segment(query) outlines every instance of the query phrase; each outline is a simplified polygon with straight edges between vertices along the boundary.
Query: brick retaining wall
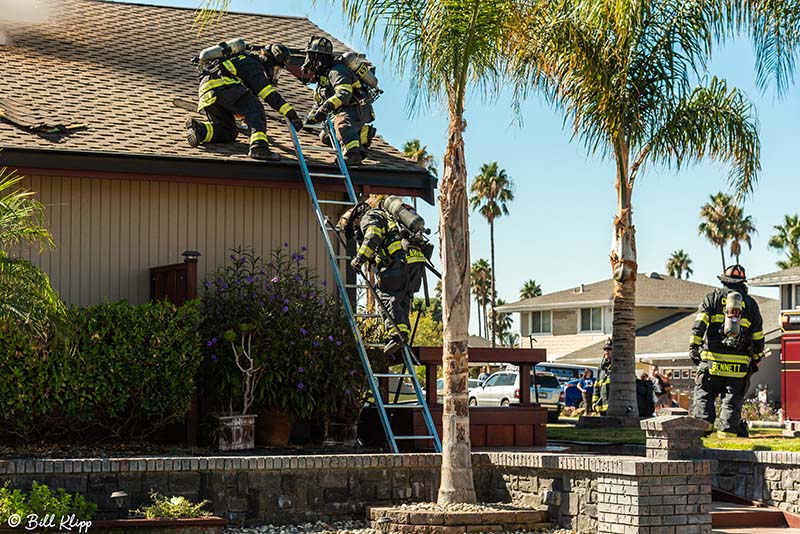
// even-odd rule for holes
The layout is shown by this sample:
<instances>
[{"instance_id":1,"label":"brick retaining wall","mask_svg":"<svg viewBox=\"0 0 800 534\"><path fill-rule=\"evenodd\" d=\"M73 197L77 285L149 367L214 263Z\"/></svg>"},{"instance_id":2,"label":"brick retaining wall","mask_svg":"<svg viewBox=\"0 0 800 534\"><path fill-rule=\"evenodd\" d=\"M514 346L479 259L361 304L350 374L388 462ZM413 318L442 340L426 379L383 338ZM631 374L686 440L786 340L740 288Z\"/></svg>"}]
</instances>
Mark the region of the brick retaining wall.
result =
<instances>
[{"instance_id":1,"label":"brick retaining wall","mask_svg":"<svg viewBox=\"0 0 800 534\"><path fill-rule=\"evenodd\" d=\"M718 461L718 468L714 476L714 486L723 490L751 500L763 502L789 512L800 513L800 453L788 452L756 451L723 450L718 449L705 449L703 453L704 458Z\"/></svg>"},{"instance_id":2,"label":"brick retaining wall","mask_svg":"<svg viewBox=\"0 0 800 534\"><path fill-rule=\"evenodd\" d=\"M366 507L435 500L438 490L441 459L437 454L408 454L404 455L351 455L329 456L171 458L152 458L0 461L0 478L11 480L12 487L26 489L34 480L84 494L90 501L98 503L100 515L115 515L116 505L110 501L110 493L121 489L131 496L124 508L134 508L146 502L151 489L166 495L183 495L194 500L211 499L215 513L231 520L277 524L322 519L365 518ZM473 453L474 475L479 498L483 502L511 502L525 506L548 505L553 522L583 532L614 532L651 534L651 526L660 525L659 533L711 532L708 511L712 461L672 461L625 457L603 457L538 453Z\"/></svg>"}]
</instances>

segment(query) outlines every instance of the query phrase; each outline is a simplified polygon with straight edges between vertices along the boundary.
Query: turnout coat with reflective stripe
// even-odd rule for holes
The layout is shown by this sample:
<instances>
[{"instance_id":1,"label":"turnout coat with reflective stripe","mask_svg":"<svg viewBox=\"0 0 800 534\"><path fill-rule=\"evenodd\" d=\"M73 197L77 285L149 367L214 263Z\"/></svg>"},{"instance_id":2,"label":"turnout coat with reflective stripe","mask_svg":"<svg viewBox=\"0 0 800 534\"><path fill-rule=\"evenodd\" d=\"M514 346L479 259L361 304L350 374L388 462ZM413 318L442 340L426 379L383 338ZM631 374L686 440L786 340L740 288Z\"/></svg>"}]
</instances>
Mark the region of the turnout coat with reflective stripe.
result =
<instances>
[{"instance_id":1,"label":"turnout coat with reflective stripe","mask_svg":"<svg viewBox=\"0 0 800 534\"><path fill-rule=\"evenodd\" d=\"M375 263L380 270L386 268L396 259L405 261L405 253L402 246L402 239L397 224L388 213L380 209L370 209L361 217L360 228L363 235L363 241L357 252L357 256L363 261Z\"/></svg>"},{"instance_id":2,"label":"turnout coat with reflective stripe","mask_svg":"<svg viewBox=\"0 0 800 534\"><path fill-rule=\"evenodd\" d=\"M284 116L292 110L292 106L285 101L274 86L275 82L269 78L264 66L255 54L246 52L223 61L212 62L200 75L199 99L198 112L217 101L213 90L223 87L238 86L245 87L273 108Z\"/></svg>"},{"instance_id":3,"label":"turnout coat with reflective stripe","mask_svg":"<svg viewBox=\"0 0 800 534\"><path fill-rule=\"evenodd\" d=\"M744 377L748 372L751 358L757 361L763 357L764 347L763 321L757 302L750 296L743 292L743 304L740 324L741 330L737 342L732 346L723 343L725 336L722 330L725 319L725 303L729 289L716 289L705 297L698 310L690 339L690 346L702 347L701 359L709 363L709 371L712 375L736 378Z\"/></svg>"}]
</instances>

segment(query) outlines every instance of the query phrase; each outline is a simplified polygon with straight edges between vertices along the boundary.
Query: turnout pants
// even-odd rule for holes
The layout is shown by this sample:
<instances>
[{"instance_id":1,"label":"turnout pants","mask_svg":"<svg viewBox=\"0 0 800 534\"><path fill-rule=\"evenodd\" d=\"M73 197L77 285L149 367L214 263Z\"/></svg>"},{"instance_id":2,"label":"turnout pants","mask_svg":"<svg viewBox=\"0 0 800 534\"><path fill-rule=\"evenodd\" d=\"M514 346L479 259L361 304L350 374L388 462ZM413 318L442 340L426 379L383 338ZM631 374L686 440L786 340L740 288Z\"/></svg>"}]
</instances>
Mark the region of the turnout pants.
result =
<instances>
[{"instance_id":1,"label":"turnout pants","mask_svg":"<svg viewBox=\"0 0 800 534\"><path fill-rule=\"evenodd\" d=\"M201 122L206 129L206 133L203 143L231 142L237 138L238 132L235 115L243 115L245 122L250 129L250 144L257 146L267 146L266 126L266 115L261 101L246 87L237 85L214 89L216 101L203 109L209 121Z\"/></svg>"},{"instance_id":2,"label":"turnout pants","mask_svg":"<svg viewBox=\"0 0 800 534\"><path fill-rule=\"evenodd\" d=\"M395 323L401 334L407 338L410 336L410 324L409 319L414 293L420 288L422 273L422 267L414 264L406 265L396 261L394 265L388 269L377 274L377 284L376 289L379 297L389 314L389 318L384 321L385 328L392 336L397 334L394 328Z\"/></svg>"},{"instance_id":3,"label":"turnout pants","mask_svg":"<svg viewBox=\"0 0 800 534\"><path fill-rule=\"evenodd\" d=\"M739 434L741 426L741 412L747 385L747 377L733 378L710 375L707 365L701 364L695 382L694 397L692 415L697 418L702 419L714 425L716 417L715 403L718 396L722 398L722 403L717 430L733 434Z\"/></svg>"},{"instance_id":4,"label":"turnout pants","mask_svg":"<svg viewBox=\"0 0 800 534\"><path fill-rule=\"evenodd\" d=\"M357 149L362 151L363 156L366 150L370 145L375 132L375 129L367 124L375 119L372 113L371 106L350 106L342 109L334 114L332 118L333 127L344 154Z\"/></svg>"}]
</instances>

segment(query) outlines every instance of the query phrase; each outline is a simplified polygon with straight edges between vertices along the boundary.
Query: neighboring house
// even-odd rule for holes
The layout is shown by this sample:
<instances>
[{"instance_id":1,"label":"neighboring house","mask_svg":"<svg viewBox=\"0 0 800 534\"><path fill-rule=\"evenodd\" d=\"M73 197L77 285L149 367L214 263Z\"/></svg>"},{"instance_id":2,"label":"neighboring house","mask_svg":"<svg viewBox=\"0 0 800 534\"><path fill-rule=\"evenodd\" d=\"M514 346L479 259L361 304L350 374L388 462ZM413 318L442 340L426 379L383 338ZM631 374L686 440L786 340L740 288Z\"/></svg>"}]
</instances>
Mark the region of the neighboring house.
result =
<instances>
[{"instance_id":1,"label":"neighboring house","mask_svg":"<svg viewBox=\"0 0 800 534\"><path fill-rule=\"evenodd\" d=\"M339 53L349 49L305 18L230 13L198 34L192 9L118 3L95 0L40 0L46 8L48 22L7 28L0 49L3 77L0 98L12 97L49 122L86 122L89 128L62 137L39 136L0 120L0 165L18 169L27 178L21 183L48 207L48 223L57 246L53 251L23 250L21 254L43 268L67 304L86 305L121 299L140 304L150 298L149 268L179 262L183 251L199 250L198 281L226 262L232 248L242 245L252 247L263 257L286 242L292 251L306 245L309 262L325 278L330 272L321 234L306 192L287 126L278 122L275 112L268 113L268 134L272 148L284 157L279 163L258 162L247 158L247 138L242 134L236 142L191 149L186 142L184 122L192 113L172 106L173 97L196 101L197 75L189 60L205 47L236 36L256 44L281 42L295 50L304 49L311 35L326 35ZM358 193L388 193L420 197L432 202L435 179L380 138L375 139L369 165L351 171ZM277 89L303 116L313 105L312 91L288 72L282 75ZM343 200L343 189L336 179L321 179L318 189L323 200ZM307 153L312 171L334 173L332 153ZM300 136L305 146L320 145L316 135L304 132ZM336 218L342 206L328 205L325 215ZM382 105L393 105L379 101L375 107L379 118Z\"/></svg>"},{"instance_id":2,"label":"neighboring house","mask_svg":"<svg viewBox=\"0 0 800 534\"><path fill-rule=\"evenodd\" d=\"M800 309L800 266L776 272L755 277L748 281L749 285L757 287L778 287L780 296L780 309L785 310Z\"/></svg>"},{"instance_id":3,"label":"neighboring house","mask_svg":"<svg viewBox=\"0 0 800 534\"><path fill-rule=\"evenodd\" d=\"M498 307L499 311L506 313L519 313L520 337L521 347L547 348L548 360L553 360L590 346L600 344L612 333L613 309L613 279L589 284L581 284L575 288L547 294ZM694 312L705 294L713 288L709 286L654 273L649 274L639 273L636 285L636 327L641 328L667 320L677 315Z\"/></svg>"}]
</instances>

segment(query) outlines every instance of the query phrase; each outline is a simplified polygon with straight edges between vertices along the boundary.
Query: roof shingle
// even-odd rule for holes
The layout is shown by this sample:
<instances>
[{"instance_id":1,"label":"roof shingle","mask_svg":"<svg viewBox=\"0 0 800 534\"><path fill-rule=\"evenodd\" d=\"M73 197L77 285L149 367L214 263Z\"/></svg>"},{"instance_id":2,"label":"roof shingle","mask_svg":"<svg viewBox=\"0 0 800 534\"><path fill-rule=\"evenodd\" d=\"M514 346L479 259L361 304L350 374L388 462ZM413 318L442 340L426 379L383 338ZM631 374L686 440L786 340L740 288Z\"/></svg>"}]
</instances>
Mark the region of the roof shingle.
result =
<instances>
[{"instance_id":1,"label":"roof shingle","mask_svg":"<svg viewBox=\"0 0 800 534\"><path fill-rule=\"evenodd\" d=\"M249 162L246 139L240 135L238 142L192 148L186 143L183 123L190 113L172 106L173 97L196 100L197 76L190 59L207 46L235 36L256 44L282 42L291 48L304 49L310 35L325 34L332 40L336 51L349 50L342 42L327 34L308 19L233 13L227 14L217 23L207 27L199 37L193 28L194 10L188 9L117 3L98 0L40 0L50 13L50 21L36 25L17 25L5 30L13 44L0 47L0 62L3 66L3 84L0 88L0 96L11 95L47 116L88 123L89 128L57 140L47 139L0 121L0 144L9 150L22 149L187 158L206 161ZM382 139L376 138L370 158L373 168L417 174L425 172ZM312 92L293 76L285 72L278 87L282 94L302 114L313 106ZM287 127L268 118L268 134L275 149L287 160L296 160ZM330 154L315 154L309 163L321 165L330 163ZM315 135L302 131L301 138L304 143L319 144Z\"/></svg>"}]
</instances>

